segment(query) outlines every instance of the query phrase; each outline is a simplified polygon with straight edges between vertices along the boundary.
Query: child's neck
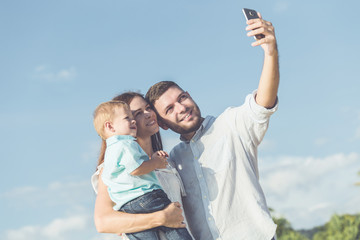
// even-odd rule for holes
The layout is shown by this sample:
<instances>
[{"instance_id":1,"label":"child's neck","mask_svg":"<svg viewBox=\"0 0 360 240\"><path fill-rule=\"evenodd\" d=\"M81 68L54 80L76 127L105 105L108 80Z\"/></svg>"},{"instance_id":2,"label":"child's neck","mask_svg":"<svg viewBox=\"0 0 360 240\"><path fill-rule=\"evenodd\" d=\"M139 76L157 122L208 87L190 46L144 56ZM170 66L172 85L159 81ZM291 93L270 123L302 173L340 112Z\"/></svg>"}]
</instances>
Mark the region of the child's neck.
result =
<instances>
[{"instance_id":1,"label":"child's neck","mask_svg":"<svg viewBox=\"0 0 360 240\"><path fill-rule=\"evenodd\" d=\"M141 138L137 138L137 141L138 143L148 156L151 157L153 153L151 138L150 137L145 139Z\"/></svg>"}]
</instances>

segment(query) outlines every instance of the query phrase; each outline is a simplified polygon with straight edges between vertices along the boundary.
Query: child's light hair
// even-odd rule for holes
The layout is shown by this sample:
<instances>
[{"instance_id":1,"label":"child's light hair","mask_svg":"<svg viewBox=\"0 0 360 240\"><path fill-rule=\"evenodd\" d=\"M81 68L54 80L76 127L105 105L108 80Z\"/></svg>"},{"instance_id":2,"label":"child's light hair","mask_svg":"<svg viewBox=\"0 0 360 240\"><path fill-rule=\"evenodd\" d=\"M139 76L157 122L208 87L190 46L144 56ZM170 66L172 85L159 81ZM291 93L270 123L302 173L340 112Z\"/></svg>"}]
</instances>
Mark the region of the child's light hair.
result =
<instances>
[{"instance_id":1,"label":"child's light hair","mask_svg":"<svg viewBox=\"0 0 360 240\"><path fill-rule=\"evenodd\" d=\"M130 110L129 105L126 103L122 101L109 101L107 102L101 103L95 110L93 115L94 117L94 121L93 119L94 126L98 134L101 138L105 140L106 139L104 126L106 121L108 121L112 122L114 117L115 111L118 108L122 108L126 110Z\"/></svg>"}]
</instances>

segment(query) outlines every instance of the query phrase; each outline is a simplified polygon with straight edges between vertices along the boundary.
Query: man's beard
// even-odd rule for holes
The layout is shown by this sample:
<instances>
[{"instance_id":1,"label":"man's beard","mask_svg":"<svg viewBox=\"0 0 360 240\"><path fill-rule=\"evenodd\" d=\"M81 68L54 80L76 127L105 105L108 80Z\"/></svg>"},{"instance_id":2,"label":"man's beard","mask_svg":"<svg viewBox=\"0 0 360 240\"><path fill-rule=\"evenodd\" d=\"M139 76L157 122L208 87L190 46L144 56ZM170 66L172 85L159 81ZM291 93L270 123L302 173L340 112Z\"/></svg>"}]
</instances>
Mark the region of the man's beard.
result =
<instances>
[{"instance_id":1,"label":"man's beard","mask_svg":"<svg viewBox=\"0 0 360 240\"><path fill-rule=\"evenodd\" d=\"M198 106L196 104L192 112L196 114L196 122L194 122L194 125L187 127L180 126L177 124L164 119L162 119L162 122L166 124L171 130L177 133L182 135L191 133L197 131L200 127L202 123L202 120L200 110Z\"/></svg>"}]
</instances>

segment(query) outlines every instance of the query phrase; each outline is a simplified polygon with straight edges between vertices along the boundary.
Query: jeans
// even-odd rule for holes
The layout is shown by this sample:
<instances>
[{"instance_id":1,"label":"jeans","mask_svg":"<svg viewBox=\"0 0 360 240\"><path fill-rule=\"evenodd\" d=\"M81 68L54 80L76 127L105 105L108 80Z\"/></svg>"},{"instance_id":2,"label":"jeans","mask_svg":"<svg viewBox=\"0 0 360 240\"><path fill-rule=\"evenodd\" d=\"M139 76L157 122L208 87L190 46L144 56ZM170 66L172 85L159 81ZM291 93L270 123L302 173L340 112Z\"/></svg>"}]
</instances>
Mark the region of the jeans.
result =
<instances>
[{"instance_id":1,"label":"jeans","mask_svg":"<svg viewBox=\"0 0 360 240\"><path fill-rule=\"evenodd\" d=\"M145 194L123 205L120 210L129 213L149 213L158 211L163 209L171 203L164 191L160 189L158 189L151 192ZM126 234L130 240L146 239L148 240L152 239L159 240L159 230L164 232L168 240L192 240L192 238L188 232L186 228L170 228L162 226L156 228L150 229L143 231L134 233Z\"/></svg>"}]
</instances>

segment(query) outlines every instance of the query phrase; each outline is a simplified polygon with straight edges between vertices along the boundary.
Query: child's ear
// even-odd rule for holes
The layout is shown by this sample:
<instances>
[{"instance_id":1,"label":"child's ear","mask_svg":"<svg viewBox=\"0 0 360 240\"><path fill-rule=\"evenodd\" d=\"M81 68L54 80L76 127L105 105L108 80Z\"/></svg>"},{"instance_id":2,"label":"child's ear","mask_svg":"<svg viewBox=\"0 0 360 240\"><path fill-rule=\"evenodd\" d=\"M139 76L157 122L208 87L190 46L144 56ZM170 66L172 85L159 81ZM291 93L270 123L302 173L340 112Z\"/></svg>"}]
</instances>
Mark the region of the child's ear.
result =
<instances>
[{"instance_id":1,"label":"child's ear","mask_svg":"<svg viewBox=\"0 0 360 240\"><path fill-rule=\"evenodd\" d=\"M104 124L105 131L106 130L113 132L114 132L114 129L112 123L108 121L107 120Z\"/></svg>"},{"instance_id":2,"label":"child's ear","mask_svg":"<svg viewBox=\"0 0 360 240\"><path fill-rule=\"evenodd\" d=\"M162 129L166 130L170 129L169 128L164 122L159 119L158 120L158 124Z\"/></svg>"}]
</instances>

